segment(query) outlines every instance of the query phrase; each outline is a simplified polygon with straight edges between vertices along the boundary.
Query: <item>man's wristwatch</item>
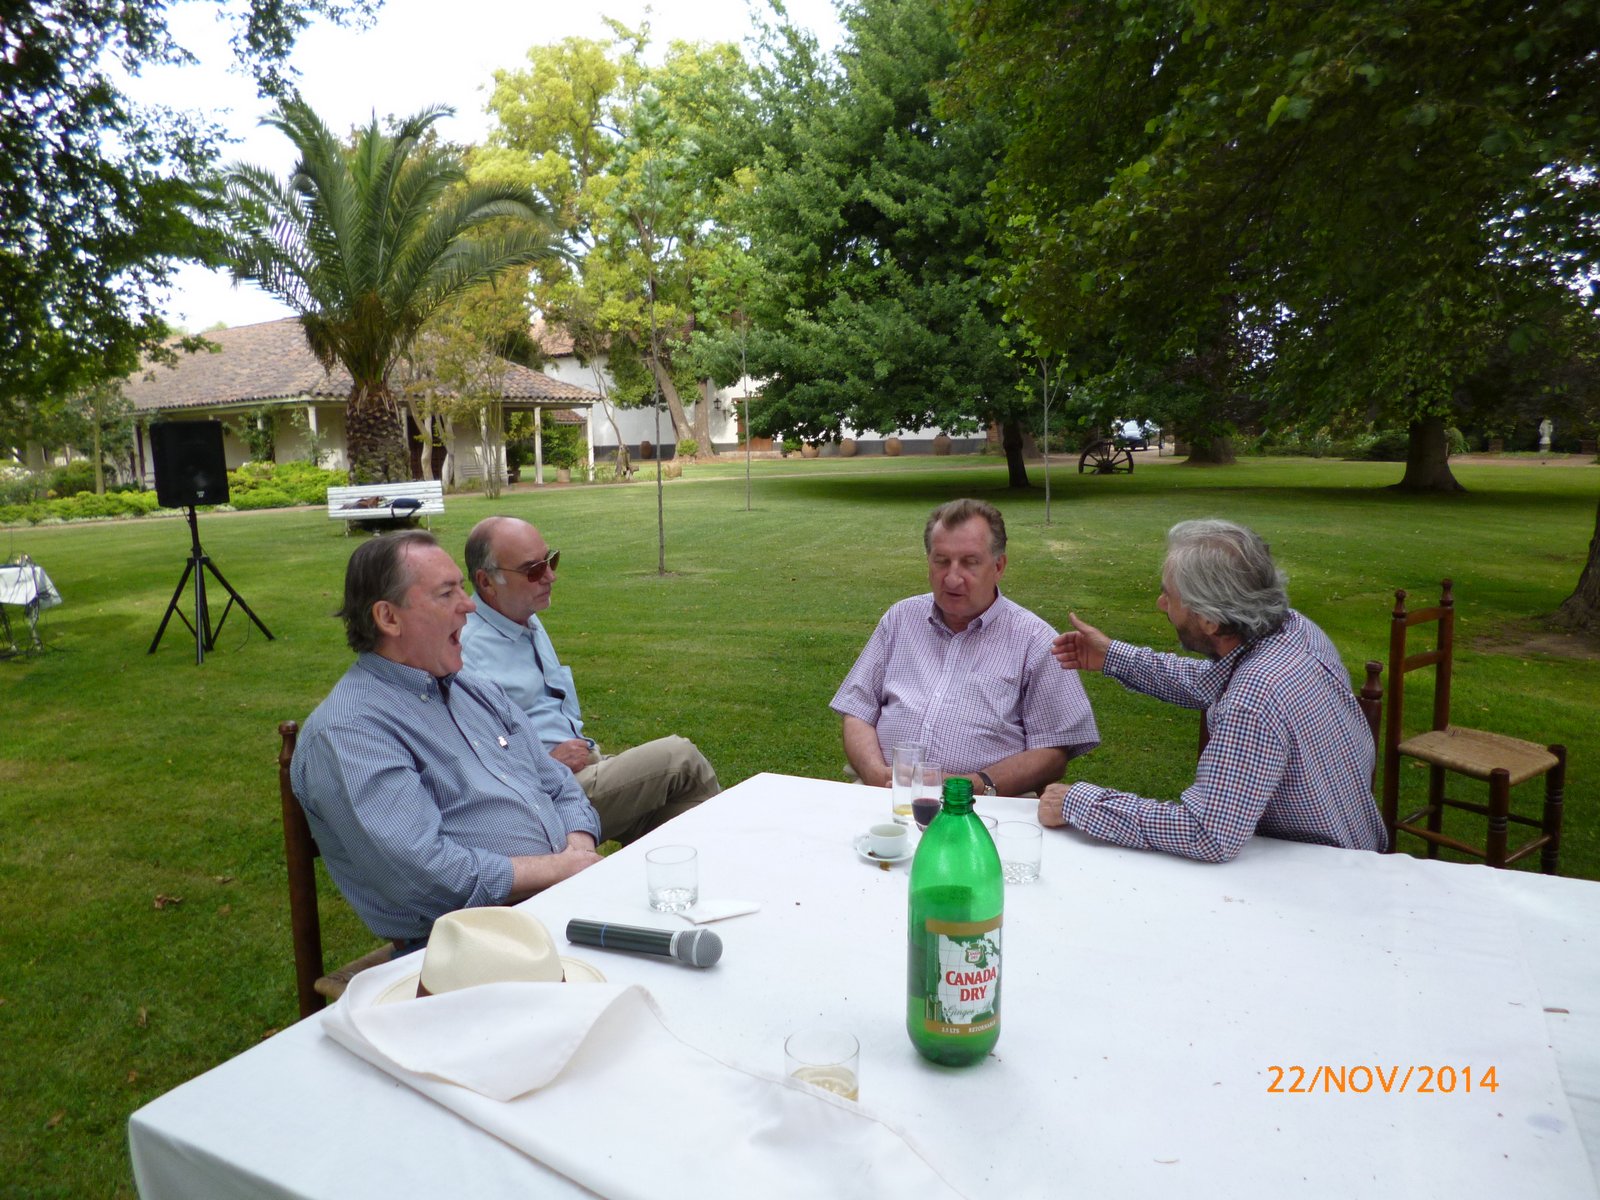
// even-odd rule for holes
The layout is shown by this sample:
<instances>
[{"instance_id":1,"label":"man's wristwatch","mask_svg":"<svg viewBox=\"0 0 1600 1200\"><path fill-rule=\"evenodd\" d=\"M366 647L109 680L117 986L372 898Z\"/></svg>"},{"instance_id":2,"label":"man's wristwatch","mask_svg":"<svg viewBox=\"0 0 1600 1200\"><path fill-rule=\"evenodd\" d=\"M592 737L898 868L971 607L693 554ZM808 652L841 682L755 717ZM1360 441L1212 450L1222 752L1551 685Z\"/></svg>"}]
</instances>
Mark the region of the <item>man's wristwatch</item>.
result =
<instances>
[{"instance_id":1,"label":"man's wristwatch","mask_svg":"<svg viewBox=\"0 0 1600 1200\"><path fill-rule=\"evenodd\" d=\"M997 796L997 789L991 777L985 772L980 770L976 772L983 785L983 790L982 794L989 797Z\"/></svg>"}]
</instances>

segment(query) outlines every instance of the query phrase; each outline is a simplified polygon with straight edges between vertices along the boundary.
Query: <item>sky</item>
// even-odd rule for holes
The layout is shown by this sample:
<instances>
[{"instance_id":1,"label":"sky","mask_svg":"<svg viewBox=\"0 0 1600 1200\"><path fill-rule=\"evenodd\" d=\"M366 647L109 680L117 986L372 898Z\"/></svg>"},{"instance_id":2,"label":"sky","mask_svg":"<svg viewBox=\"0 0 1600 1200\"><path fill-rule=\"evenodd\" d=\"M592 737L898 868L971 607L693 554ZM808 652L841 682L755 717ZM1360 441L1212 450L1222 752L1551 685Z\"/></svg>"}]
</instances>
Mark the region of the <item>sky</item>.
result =
<instances>
[{"instance_id":1,"label":"sky","mask_svg":"<svg viewBox=\"0 0 1600 1200\"><path fill-rule=\"evenodd\" d=\"M364 124L373 115L409 114L434 104L452 105L458 114L437 127L444 138L465 143L482 139L490 124L484 110L494 70L522 68L528 48L575 36L605 38L604 15L634 26L649 17L653 46L658 52L672 40L744 42L754 26L745 0L563 0L385 0L373 25L365 30L342 29L320 20L301 34L290 62L299 72L301 93L333 130ZM224 153L224 161L245 161L285 175L293 163L288 139L258 124L271 105L257 98L251 81L238 73L214 4L179 3L168 14L177 41L201 60L194 67L149 69L126 85L134 98L201 112L241 140ZM235 326L291 316L291 311L251 284L234 285L227 273L182 266L162 312L169 322L195 332L220 323ZM824 49L836 47L841 33L831 0L784 0L792 22L815 33Z\"/></svg>"}]
</instances>

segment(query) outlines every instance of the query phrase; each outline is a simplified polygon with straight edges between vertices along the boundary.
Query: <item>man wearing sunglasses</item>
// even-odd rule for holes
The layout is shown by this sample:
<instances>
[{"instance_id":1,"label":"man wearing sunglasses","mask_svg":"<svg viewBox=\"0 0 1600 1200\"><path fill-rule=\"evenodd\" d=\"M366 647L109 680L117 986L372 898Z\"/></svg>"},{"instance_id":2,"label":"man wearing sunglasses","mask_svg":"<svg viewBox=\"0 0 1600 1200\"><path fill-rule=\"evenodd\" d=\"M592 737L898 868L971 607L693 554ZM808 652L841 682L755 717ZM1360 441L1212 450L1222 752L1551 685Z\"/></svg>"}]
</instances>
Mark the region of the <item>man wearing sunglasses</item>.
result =
<instances>
[{"instance_id":1,"label":"man wearing sunglasses","mask_svg":"<svg viewBox=\"0 0 1600 1200\"><path fill-rule=\"evenodd\" d=\"M473 528L466 543L466 566L479 605L460 634L465 669L498 682L527 715L551 757L571 770L601 818L603 838L629 842L720 791L713 767L690 740L670 735L613 755L602 755L597 744L586 735L572 671L561 662L537 614L549 608L561 552L551 550L537 528L515 517L489 517Z\"/></svg>"}]
</instances>

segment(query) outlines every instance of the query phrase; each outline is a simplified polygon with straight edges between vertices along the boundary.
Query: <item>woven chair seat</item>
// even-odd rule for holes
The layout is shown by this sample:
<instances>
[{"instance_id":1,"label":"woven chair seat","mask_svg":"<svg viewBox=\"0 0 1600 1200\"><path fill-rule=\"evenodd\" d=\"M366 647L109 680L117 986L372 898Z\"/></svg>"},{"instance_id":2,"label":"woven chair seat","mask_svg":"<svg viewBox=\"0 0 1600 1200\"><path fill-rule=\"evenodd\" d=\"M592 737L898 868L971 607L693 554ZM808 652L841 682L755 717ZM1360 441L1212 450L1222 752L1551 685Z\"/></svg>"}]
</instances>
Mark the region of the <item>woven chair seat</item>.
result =
<instances>
[{"instance_id":1,"label":"woven chair seat","mask_svg":"<svg viewBox=\"0 0 1600 1200\"><path fill-rule=\"evenodd\" d=\"M1505 735L1453 726L1440 730L1427 731L1401 742L1398 748L1400 753L1478 780L1488 780L1494 770L1503 768L1509 773L1510 785L1514 786L1546 773L1556 766L1557 759L1545 746Z\"/></svg>"},{"instance_id":2,"label":"woven chair seat","mask_svg":"<svg viewBox=\"0 0 1600 1200\"><path fill-rule=\"evenodd\" d=\"M367 969L391 961L395 950L392 944L384 943L358 958L331 972L316 979L314 986L317 993L330 1000L336 1000L341 997L354 976Z\"/></svg>"}]
</instances>

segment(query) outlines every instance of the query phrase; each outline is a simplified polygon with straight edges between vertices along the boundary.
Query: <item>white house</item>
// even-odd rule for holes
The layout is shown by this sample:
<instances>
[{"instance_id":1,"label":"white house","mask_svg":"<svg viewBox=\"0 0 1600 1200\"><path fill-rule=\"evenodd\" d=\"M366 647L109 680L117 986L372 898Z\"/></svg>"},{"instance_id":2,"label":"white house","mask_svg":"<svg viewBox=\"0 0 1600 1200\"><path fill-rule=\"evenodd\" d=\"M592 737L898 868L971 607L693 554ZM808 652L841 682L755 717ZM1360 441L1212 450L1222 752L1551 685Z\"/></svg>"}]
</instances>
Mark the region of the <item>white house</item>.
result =
<instances>
[{"instance_id":1,"label":"white house","mask_svg":"<svg viewBox=\"0 0 1600 1200\"><path fill-rule=\"evenodd\" d=\"M251 453L235 428L242 421L270 422L278 460L310 459L313 440L320 447L321 465L346 470L345 408L352 381L342 366L326 372L309 351L300 322L292 318L206 333L205 338L219 349L180 355L176 366L150 365L124 382L124 392L134 405L138 430L136 456L138 469L148 483L153 483L153 465L146 430L151 420L222 418L227 462L230 470L248 460ZM600 398L587 388L507 362L501 378L502 404L507 411L552 411L556 421L578 423L586 419L580 414ZM482 476L481 448L470 431L459 440L459 477ZM414 478L424 478L418 423L408 407L406 417ZM427 474L438 479L444 464L445 448L434 446Z\"/></svg>"},{"instance_id":2,"label":"white house","mask_svg":"<svg viewBox=\"0 0 1600 1200\"><path fill-rule=\"evenodd\" d=\"M678 439L663 401L658 427L655 408L617 408L608 400L613 384L604 354L597 355L586 365L579 362L571 337L562 326L536 321L531 332L545 355L544 374L594 394L594 402L586 413L588 442L595 460L614 455L619 439L636 458L644 441L661 448L663 457L672 457ZM761 393L761 381L747 378L717 390L708 422L716 450L729 451L743 449L744 400L757 401ZM930 453L939 428L895 432L906 453ZM841 437L855 439L860 453L881 453L886 436L873 432L859 432L845 424ZM952 449L959 453L983 449L989 439L982 435L952 439ZM691 419L703 397L698 390L682 397ZM753 452L773 451L773 439L757 437L750 443ZM823 453L834 453L835 447L823 446Z\"/></svg>"}]
</instances>

